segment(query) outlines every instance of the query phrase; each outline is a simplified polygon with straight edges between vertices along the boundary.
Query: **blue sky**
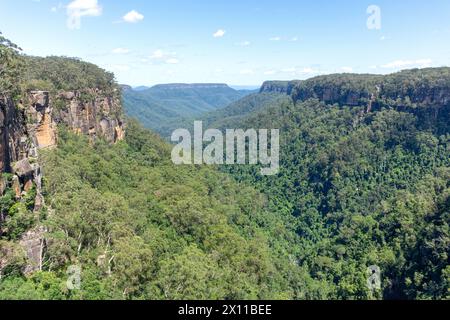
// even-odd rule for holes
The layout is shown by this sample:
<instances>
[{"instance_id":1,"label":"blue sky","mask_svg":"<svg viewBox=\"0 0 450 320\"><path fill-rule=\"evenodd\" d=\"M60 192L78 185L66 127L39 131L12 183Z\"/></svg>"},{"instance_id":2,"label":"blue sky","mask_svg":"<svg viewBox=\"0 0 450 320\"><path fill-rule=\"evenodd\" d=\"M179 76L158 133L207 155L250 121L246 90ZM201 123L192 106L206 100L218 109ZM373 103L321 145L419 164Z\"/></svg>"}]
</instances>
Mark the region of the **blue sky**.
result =
<instances>
[{"instance_id":1,"label":"blue sky","mask_svg":"<svg viewBox=\"0 0 450 320\"><path fill-rule=\"evenodd\" d=\"M115 73L119 82L134 85L151 85L159 83L186 82L222 82L234 85L259 85L265 80L305 79L315 75L339 72L376 73L388 73L407 68L435 66L450 66L450 0L339 0L279 0L275 1L259 0L162 0L0 0L0 31L22 47L27 54L44 56L49 55L62 55L82 58ZM368 18L377 18L376 11L366 11L372 5L376 5L380 13L380 23L367 25Z\"/></svg>"}]
</instances>

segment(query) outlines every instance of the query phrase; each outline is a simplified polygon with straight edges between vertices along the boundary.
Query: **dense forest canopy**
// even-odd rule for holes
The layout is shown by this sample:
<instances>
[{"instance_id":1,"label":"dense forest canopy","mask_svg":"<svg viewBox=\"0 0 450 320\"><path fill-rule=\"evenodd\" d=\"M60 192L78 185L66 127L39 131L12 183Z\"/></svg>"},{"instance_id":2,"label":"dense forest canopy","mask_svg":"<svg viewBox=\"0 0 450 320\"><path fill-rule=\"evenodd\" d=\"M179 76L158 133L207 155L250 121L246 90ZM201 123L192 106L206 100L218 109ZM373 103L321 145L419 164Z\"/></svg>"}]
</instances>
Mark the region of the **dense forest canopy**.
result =
<instances>
[{"instance_id":1,"label":"dense forest canopy","mask_svg":"<svg viewBox=\"0 0 450 320\"><path fill-rule=\"evenodd\" d=\"M2 34L0 31L0 98L3 98L7 96L14 96L20 93L20 88L19 86L20 80L23 74L23 61L20 56L21 48L9 40L2 36Z\"/></svg>"},{"instance_id":2,"label":"dense forest canopy","mask_svg":"<svg viewBox=\"0 0 450 320\"><path fill-rule=\"evenodd\" d=\"M57 150L44 153L43 158L46 180L45 197L50 200L52 213L44 212L38 220L51 231L46 235L48 246L44 259L44 270L27 278L20 275L21 261L17 261L8 267L0 283L0 298L77 299L138 299L267 299L324 298L328 289L320 290L321 284L310 277L306 269L290 262L295 249L290 246L296 235L286 228L278 215L267 210L265 197L245 184L240 184L210 168L202 167L177 167L170 163L170 146L152 134L130 121L126 142L111 146L101 141L91 146L87 139L64 131L60 133L61 141ZM82 290L72 292L59 290L65 283L67 265L80 264L83 268ZM3 235L3 241L12 240L12 230Z\"/></svg>"},{"instance_id":3,"label":"dense forest canopy","mask_svg":"<svg viewBox=\"0 0 450 320\"><path fill-rule=\"evenodd\" d=\"M106 71L91 63L85 62L77 58L59 57L53 56L44 58L27 56L25 59L27 64L26 77L26 83L27 89L37 89L51 91L56 91L60 90L65 91L81 90L91 88L96 88L102 90L111 90L111 88L118 88L113 74Z\"/></svg>"},{"instance_id":4,"label":"dense forest canopy","mask_svg":"<svg viewBox=\"0 0 450 320\"><path fill-rule=\"evenodd\" d=\"M259 177L257 167L228 166L224 170L233 174L237 180L248 182L268 195L273 211L288 212L295 217L294 227L301 240L299 261L309 269L313 278L333 284L336 298L366 298L367 266L378 265L383 275L381 296L385 298L420 299L448 299L450 285L449 270L449 232L450 142L448 105L438 106L443 110L436 119L433 108L398 108L397 104L380 106L377 110L368 110L367 106L349 106L326 103L317 99L307 99L303 101L283 101L254 115L238 118L221 119L233 127L256 128L278 127L282 132L280 174L275 177ZM320 90L316 83L344 83L343 102L349 90L355 92L361 90L361 81L354 87L344 80L350 75L314 79L315 90ZM447 70L422 70L421 77L426 78ZM418 76L419 71L400 73Z\"/></svg>"}]
</instances>

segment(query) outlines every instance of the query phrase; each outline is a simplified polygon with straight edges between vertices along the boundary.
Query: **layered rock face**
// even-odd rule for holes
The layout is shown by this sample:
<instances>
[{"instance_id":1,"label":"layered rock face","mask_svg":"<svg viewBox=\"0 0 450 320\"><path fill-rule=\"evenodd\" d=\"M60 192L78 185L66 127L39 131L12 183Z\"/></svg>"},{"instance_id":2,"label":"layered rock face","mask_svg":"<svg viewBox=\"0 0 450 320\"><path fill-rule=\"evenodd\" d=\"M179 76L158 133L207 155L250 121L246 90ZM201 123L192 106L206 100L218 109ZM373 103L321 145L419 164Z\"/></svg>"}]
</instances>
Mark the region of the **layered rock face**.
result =
<instances>
[{"instance_id":1,"label":"layered rock face","mask_svg":"<svg viewBox=\"0 0 450 320\"><path fill-rule=\"evenodd\" d=\"M12 167L11 166L12 162L28 157L31 147L28 140L28 136L25 124L25 116L14 104L9 98L2 98L0 101L0 172L10 172Z\"/></svg>"},{"instance_id":2,"label":"layered rock face","mask_svg":"<svg viewBox=\"0 0 450 320\"><path fill-rule=\"evenodd\" d=\"M30 137L37 148L44 148L56 146L56 138L57 128L53 118L53 110L50 105L50 98L48 92L38 91L34 91L29 94L29 104L25 109L26 115L28 120L27 123L27 130L30 134Z\"/></svg>"},{"instance_id":3,"label":"layered rock face","mask_svg":"<svg viewBox=\"0 0 450 320\"><path fill-rule=\"evenodd\" d=\"M121 118L122 112L120 98L105 95L100 91L96 89L84 90L86 91L66 92L60 93L55 99L57 102L58 107L53 109L53 118L55 122L64 124L77 133L87 135L93 139L100 137L104 137L109 143L114 143L124 138L124 126Z\"/></svg>"},{"instance_id":4,"label":"layered rock face","mask_svg":"<svg viewBox=\"0 0 450 320\"><path fill-rule=\"evenodd\" d=\"M117 94L109 95L95 89L83 90L85 91L61 92L55 96L45 91L31 91L24 100L17 104L8 98L0 98L0 197L4 193L6 188L12 188L17 201L21 201L30 190L35 188L36 195L34 209L36 213L44 206L44 198L41 193L42 185L42 179L41 168L38 162L38 151L42 149L57 147L57 125L64 125L74 132L89 136L91 140L102 137L112 144L124 139L125 134L121 104ZM40 269L41 253L45 244L44 238L45 230L40 228L27 232L20 241L29 262L25 271L26 275ZM9 173L14 175L8 181L1 173ZM2 221L7 218L0 215L0 234Z\"/></svg>"},{"instance_id":5,"label":"layered rock face","mask_svg":"<svg viewBox=\"0 0 450 320\"><path fill-rule=\"evenodd\" d=\"M87 135L93 140L97 138L102 137L112 144L124 139L124 124L122 118L122 110L119 98L106 95L100 91L93 89L80 92L63 92L53 97L46 91L33 91L29 93L27 99L16 105L8 98L0 99L0 172L13 172L15 162L37 158L37 150L45 148L55 147L57 143L57 124L63 124L76 133Z\"/></svg>"}]
</instances>

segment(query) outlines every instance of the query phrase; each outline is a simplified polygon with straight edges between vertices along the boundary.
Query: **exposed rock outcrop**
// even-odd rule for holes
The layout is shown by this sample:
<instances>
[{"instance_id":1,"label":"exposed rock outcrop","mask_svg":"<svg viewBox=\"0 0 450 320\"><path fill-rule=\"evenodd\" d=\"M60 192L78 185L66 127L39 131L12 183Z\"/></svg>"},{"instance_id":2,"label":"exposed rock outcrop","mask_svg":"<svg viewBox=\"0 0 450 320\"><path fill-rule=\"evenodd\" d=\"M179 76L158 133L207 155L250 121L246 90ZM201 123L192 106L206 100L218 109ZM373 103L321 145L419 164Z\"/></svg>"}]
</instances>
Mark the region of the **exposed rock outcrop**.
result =
<instances>
[{"instance_id":1,"label":"exposed rock outcrop","mask_svg":"<svg viewBox=\"0 0 450 320\"><path fill-rule=\"evenodd\" d=\"M93 139L99 137L103 137L109 142L114 143L124 138L124 128L120 98L113 95L105 95L99 90L93 89L83 91L67 92L60 93L55 99L57 102L58 108L53 109L53 118L56 123L62 123L66 125L76 133L87 135Z\"/></svg>"},{"instance_id":2,"label":"exposed rock outcrop","mask_svg":"<svg viewBox=\"0 0 450 320\"><path fill-rule=\"evenodd\" d=\"M119 95L117 91L108 94L96 89L89 89L81 91L67 91L54 94L44 91L30 91L23 100L16 104L9 98L0 98L0 196L4 194L7 187L11 188L17 201L23 201L24 197L34 188L36 195L34 203L34 211L36 215L44 206L44 198L42 194L42 177L41 168L38 162L38 150L57 147L57 125L64 125L75 133L87 135L92 140L102 137L112 144L124 139L125 130L122 118L122 109ZM23 274L29 274L42 268L42 252L45 246L44 236L46 231L44 227L37 227L23 234L19 243L26 255L27 264ZM2 177L2 173L8 173L13 175L8 182ZM8 216L0 213L0 234L2 223ZM2 269L2 265L6 265L10 259L4 259L0 263L0 275Z\"/></svg>"},{"instance_id":3,"label":"exposed rock outcrop","mask_svg":"<svg viewBox=\"0 0 450 320\"><path fill-rule=\"evenodd\" d=\"M38 227L29 231L23 235L19 242L19 243L26 253L28 263L25 268L24 273L26 275L30 274L36 271L42 270L42 261L43 253L45 245L45 240L44 236L46 231L44 227Z\"/></svg>"}]
</instances>

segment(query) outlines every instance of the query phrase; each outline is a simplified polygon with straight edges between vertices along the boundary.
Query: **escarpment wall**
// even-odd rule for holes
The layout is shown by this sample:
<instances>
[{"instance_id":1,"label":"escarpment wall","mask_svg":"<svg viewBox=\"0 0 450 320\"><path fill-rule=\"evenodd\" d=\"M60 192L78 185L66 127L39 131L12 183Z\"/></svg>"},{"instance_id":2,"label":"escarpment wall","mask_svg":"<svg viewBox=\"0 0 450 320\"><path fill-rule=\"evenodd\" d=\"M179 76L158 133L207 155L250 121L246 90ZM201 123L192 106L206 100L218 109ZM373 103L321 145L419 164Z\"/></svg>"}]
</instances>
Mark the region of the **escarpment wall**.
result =
<instances>
[{"instance_id":1,"label":"escarpment wall","mask_svg":"<svg viewBox=\"0 0 450 320\"><path fill-rule=\"evenodd\" d=\"M56 123L63 123L76 133L87 135L93 139L100 137L104 137L109 143L114 143L124 138L124 127L120 97L116 94L108 95L97 89L89 89L84 91L62 92L54 98L57 107L53 108L53 118Z\"/></svg>"},{"instance_id":2,"label":"escarpment wall","mask_svg":"<svg viewBox=\"0 0 450 320\"><path fill-rule=\"evenodd\" d=\"M57 125L64 125L75 133L86 135L92 140L102 137L112 144L124 139L125 133L119 91L108 94L96 89L88 89L81 91L61 92L54 94L44 91L32 91L27 93L23 100L16 103L6 97L0 98L0 196L4 195L6 189L12 190L17 201L23 201L32 188L36 194L34 205L34 213L38 213L44 205L44 198L42 194L42 178L41 167L38 160L38 153L39 149L53 148L57 146ZM19 243L22 247L28 261L24 274L39 270L42 264L40 253L45 245L45 231L39 226L25 233ZM2 234L2 223L7 217L7 213L0 212L0 234ZM2 264L0 260L0 274Z\"/></svg>"},{"instance_id":3,"label":"escarpment wall","mask_svg":"<svg viewBox=\"0 0 450 320\"><path fill-rule=\"evenodd\" d=\"M63 92L53 95L45 91L30 91L22 101L15 103L9 98L0 98L0 173L6 172L15 174L20 180L21 192L30 179L35 180L33 174L37 175L39 170L37 159L39 149L55 147L57 143L57 125L63 124L76 133L87 135L92 139L102 137L112 144L124 139L125 134L120 97L116 94L108 95L96 89L88 89L83 91Z\"/></svg>"},{"instance_id":4,"label":"escarpment wall","mask_svg":"<svg viewBox=\"0 0 450 320\"><path fill-rule=\"evenodd\" d=\"M76 133L87 135L93 139L104 137L108 142L115 143L124 139L125 130L120 99L119 95L108 95L96 89L88 89L83 91L63 92L53 95L45 91L32 91L28 93L25 99L16 104L10 98L0 98L0 172L12 172L13 163L24 159L37 157L37 150L57 146L57 125L63 124Z\"/></svg>"},{"instance_id":5,"label":"escarpment wall","mask_svg":"<svg viewBox=\"0 0 450 320\"><path fill-rule=\"evenodd\" d=\"M365 107L364 114L385 108L391 108L401 112L407 112L415 114L423 129L428 129L438 134L445 134L449 132L450 104L450 68L436 68L427 70L419 69L407 70L392 74L386 75L354 74L336 74L316 77L302 81L266 81L261 88L260 92L271 92L289 94L296 103L312 99L317 99L329 105L335 104L352 107Z\"/></svg>"},{"instance_id":6,"label":"escarpment wall","mask_svg":"<svg viewBox=\"0 0 450 320\"><path fill-rule=\"evenodd\" d=\"M302 81L298 80L295 80L291 81L268 81L264 82L260 90L260 93L280 93L284 94L291 95L294 88L302 82Z\"/></svg>"},{"instance_id":7,"label":"escarpment wall","mask_svg":"<svg viewBox=\"0 0 450 320\"><path fill-rule=\"evenodd\" d=\"M15 105L11 99L7 98L0 98L0 173L11 171L11 163L20 159L28 156L29 146L27 145L28 141L28 136L24 124L25 120L24 115Z\"/></svg>"}]
</instances>

